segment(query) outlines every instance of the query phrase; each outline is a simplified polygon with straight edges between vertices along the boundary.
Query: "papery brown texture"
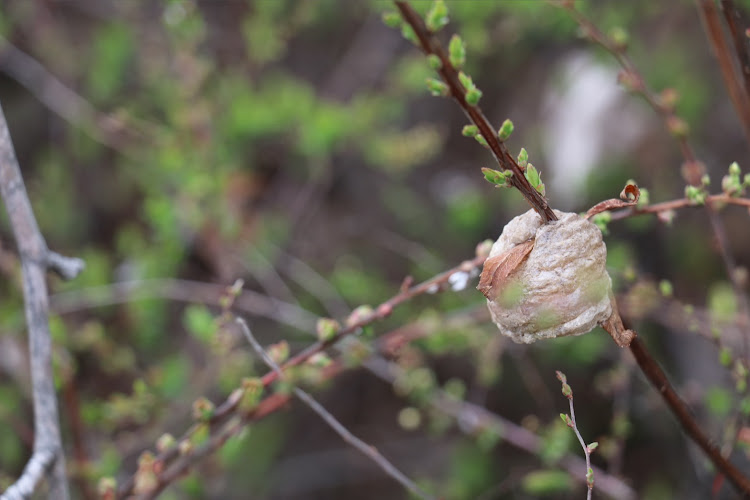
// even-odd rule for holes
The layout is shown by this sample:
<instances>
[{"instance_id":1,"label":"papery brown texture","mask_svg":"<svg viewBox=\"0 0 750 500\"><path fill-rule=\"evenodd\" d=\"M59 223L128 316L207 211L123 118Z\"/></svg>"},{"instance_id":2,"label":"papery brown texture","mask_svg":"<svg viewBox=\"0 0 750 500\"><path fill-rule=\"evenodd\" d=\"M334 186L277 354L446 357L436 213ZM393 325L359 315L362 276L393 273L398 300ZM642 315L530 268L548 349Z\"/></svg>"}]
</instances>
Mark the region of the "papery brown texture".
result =
<instances>
[{"instance_id":1,"label":"papery brown texture","mask_svg":"<svg viewBox=\"0 0 750 500\"><path fill-rule=\"evenodd\" d=\"M515 281L522 291L511 304L502 294L487 302L493 320L503 334L520 343L530 343L539 339L587 333L600 323L608 319L613 314L610 302L611 280L606 271L606 249L600 230L592 223L574 213L555 212L559 220L544 225L537 213L531 210L509 221L502 234L493 246L488 261L534 239L533 247L526 258L507 278L506 286Z\"/></svg>"}]
</instances>

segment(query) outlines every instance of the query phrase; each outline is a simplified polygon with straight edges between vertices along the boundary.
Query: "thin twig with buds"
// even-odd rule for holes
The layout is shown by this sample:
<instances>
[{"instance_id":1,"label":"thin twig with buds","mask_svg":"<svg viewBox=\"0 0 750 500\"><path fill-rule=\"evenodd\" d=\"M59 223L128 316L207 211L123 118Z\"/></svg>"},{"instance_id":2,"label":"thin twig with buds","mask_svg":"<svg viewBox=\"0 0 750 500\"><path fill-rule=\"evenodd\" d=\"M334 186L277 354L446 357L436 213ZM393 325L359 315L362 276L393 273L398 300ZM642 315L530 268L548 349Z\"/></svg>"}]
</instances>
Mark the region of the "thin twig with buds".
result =
<instances>
[{"instance_id":1,"label":"thin twig with buds","mask_svg":"<svg viewBox=\"0 0 750 500\"><path fill-rule=\"evenodd\" d=\"M569 400L570 415L565 414L561 414L561 417L568 427L573 429L577 438L583 449L585 455L586 465L586 482L588 490L587 493L587 500L591 500L594 483L594 472L591 466L590 456L592 451L598 447L598 442L593 442L587 445L583 439L577 426L574 410L573 396L572 389L567 383L566 377L561 371L556 371L557 378L562 384L562 393Z\"/></svg>"},{"instance_id":2,"label":"thin twig with buds","mask_svg":"<svg viewBox=\"0 0 750 500\"><path fill-rule=\"evenodd\" d=\"M346 326L336 331L327 339L316 342L281 365L282 370L303 364L314 355L331 346L343 338L354 334L364 327L389 316L394 308L420 295L440 290L448 284L451 277L457 273L471 273L483 265L489 250L480 244L475 258L464 262L420 284L404 289L371 311L364 314L351 316ZM206 423L213 429L219 427L225 422L229 421L201 450L200 454L207 454L219 448L227 439L241 430L248 422L259 419L277 410L287 403L289 398L279 394L273 394L262 401L254 411L239 416L238 407L241 401L241 392L231 395L217 407ZM197 457L195 453L190 457L182 457L175 467L165 468L165 472L159 477L159 490L178 477ZM177 446L168 449L158 455L155 461L166 465L179 458L179 451ZM131 494L135 485L135 477L133 475L118 488L117 498L126 498ZM278 372L271 370L261 380L262 387L267 387L279 378ZM196 424L189 428L178 441L188 440L202 427ZM331 366L326 371L340 371L341 367Z\"/></svg>"}]
</instances>

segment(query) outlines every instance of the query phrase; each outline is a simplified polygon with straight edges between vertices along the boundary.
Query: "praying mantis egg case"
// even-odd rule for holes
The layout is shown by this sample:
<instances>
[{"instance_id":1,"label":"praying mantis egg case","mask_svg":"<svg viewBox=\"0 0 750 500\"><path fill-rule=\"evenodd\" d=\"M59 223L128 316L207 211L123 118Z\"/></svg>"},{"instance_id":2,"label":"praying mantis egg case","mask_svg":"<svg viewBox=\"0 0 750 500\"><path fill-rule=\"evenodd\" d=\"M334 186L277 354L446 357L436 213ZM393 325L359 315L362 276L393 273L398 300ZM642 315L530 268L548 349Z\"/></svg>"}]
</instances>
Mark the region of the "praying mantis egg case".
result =
<instances>
[{"instance_id":1,"label":"praying mantis egg case","mask_svg":"<svg viewBox=\"0 0 750 500\"><path fill-rule=\"evenodd\" d=\"M502 254L515 246L534 238L534 245L528 256L508 278L495 300L487 300L493 321L502 334L519 343L531 343L541 339L587 333L612 315L611 296L611 280L606 270L606 247L600 230L590 221L575 214L554 211L559 220L545 224L533 209L509 221L492 248L490 257Z\"/></svg>"}]
</instances>

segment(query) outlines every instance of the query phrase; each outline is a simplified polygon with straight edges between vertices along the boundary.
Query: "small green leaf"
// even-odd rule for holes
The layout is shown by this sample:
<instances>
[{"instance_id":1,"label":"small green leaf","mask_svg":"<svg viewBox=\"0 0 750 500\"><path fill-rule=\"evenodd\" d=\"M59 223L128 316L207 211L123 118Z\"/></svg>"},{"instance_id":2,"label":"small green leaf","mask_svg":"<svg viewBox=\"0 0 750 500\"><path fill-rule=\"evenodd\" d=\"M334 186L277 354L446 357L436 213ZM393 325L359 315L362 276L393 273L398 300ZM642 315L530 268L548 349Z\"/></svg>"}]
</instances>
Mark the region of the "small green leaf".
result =
<instances>
[{"instance_id":1,"label":"small green leaf","mask_svg":"<svg viewBox=\"0 0 750 500\"><path fill-rule=\"evenodd\" d=\"M478 88L474 87L467 90L465 98L467 103L472 106L476 106L481 98L482 97L482 93Z\"/></svg>"},{"instance_id":2,"label":"small green leaf","mask_svg":"<svg viewBox=\"0 0 750 500\"><path fill-rule=\"evenodd\" d=\"M498 138L502 141L506 141L510 136L514 130L514 124L510 119L506 119L501 126L498 132Z\"/></svg>"},{"instance_id":3,"label":"small green leaf","mask_svg":"<svg viewBox=\"0 0 750 500\"><path fill-rule=\"evenodd\" d=\"M729 175L734 176L739 176L741 172L740 168L737 162L736 161L729 165L728 171Z\"/></svg>"},{"instance_id":4,"label":"small green leaf","mask_svg":"<svg viewBox=\"0 0 750 500\"><path fill-rule=\"evenodd\" d=\"M623 50L627 47L629 40L628 34L622 27L616 26L611 29L609 33L609 37L612 42L619 50Z\"/></svg>"},{"instance_id":5,"label":"small green leaf","mask_svg":"<svg viewBox=\"0 0 750 500\"><path fill-rule=\"evenodd\" d=\"M731 365L733 357L731 352L728 348L724 347L719 350L719 361L722 366L727 367Z\"/></svg>"},{"instance_id":6,"label":"small green leaf","mask_svg":"<svg viewBox=\"0 0 750 500\"><path fill-rule=\"evenodd\" d=\"M399 28L403 21L401 16L398 12L392 11L387 11L382 14L382 20L388 27L393 28Z\"/></svg>"},{"instance_id":7,"label":"small green leaf","mask_svg":"<svg viewBox=\"0 0 750 500\"><path fill-rule=\"evenodd\" d=\"M341 328L340 324L336 320L328 318L319 318L317 322L316 329L317 337L321 342L325 342L330 340L334 338Z\"/></svg>"},{"instance_id":8,"label":"small green leaf","mask_svg":"<svg viewBox=\"0 0 750 500\"><path fill-rule=\"evenodd\" d=\"M419 39L416 34L412 27L406 23L401 24L401 32L403 37L414 44L418 46L420 45Z\"/></svg>"},{"instance_id":9,"label":"small green leaf","mask_svg":"<svg viewBox=\"0 0 750 500\"><path fill-rule=\"evenodd\" d=\"M705 403L710 412L717 417L723 417L729 414L732 408L733 402L733 396L728 390L720 387L711 387L706 391L705 398Z\"/></svg>"},{"instance_id":10,"label":"small green leaf","mask_svg":"<svg viewBox=\"0 0 750 500\"><path fill-rule=\"evenodd\" d=\"M519 167L523 170L525 170L528 164L528 154L524 147L522 148L519 153L517 160Z\"/></svg>"},{"instance_id":11,"label":"small green leaf","mask_svg":"<svg viewBox=\"0 0 750 500\"><path fill-rule=\"evenodd\" d=\"M479 131L478 132L478 127L475 125L465 125L462 130L462 135L466 137L473 137L477 135Z\"/></svg>"},{"instance_id":12,"label":"small green leaf","mask_svg":"<svg viewBox=\"0 0 750 500\"><path fill-rule=\"evenodd\" d=\"M443 0L435 0L429 11L427 13L425 19L425 23L429 30L433 32L436 32L443 28L449 22L448 9Z\"/></svg>"},{"instance_id":13,"label":"small green leaf","mask_svg":"<svg viewBox=\"0 0 750 500\"><path fill-rule=\"evenodd\" d=\"M460 71L458 76L459 78L460 83L467 89L468 89L475 86L470 76L466 75L463 71Z\"/></svg>"},{"instance_id":14,"label":"small green leaf","mask_svg":"<svg viewBox=\"0 0 750 500\"><path fill-rule=\"evenodd\" d=\"M659 284L659 287L661 295L665 297L671 297L673 294L673 286L670 281L666 280L661 280Z\"/></svg>"},{"instance_id":15,"label":"small green leaf","mask_svg":"<svg viewBox=\"0 0 750 500\"><path fill-rule=\"evenodd\" d=\"M458 35L454 34L451 39L449 43L449 59L452 65L457 69L462 68L465 62L466 56L466 52L465 45L463 41Z\"/></svg>"},{"instance_id":16,"label":"small green leaf","mask_svg":"<svg viewBox=\"0 0 750 500\"><path fill-rule=\"evenodd\" d=\"M482 168L481 170L484 176L487 181L493 184L501 184L505 182L505 178L502 172L488 168Z\"/></svg>"},{"instance_id":17,"label":"small green leaf","mask_svg":"<svg viewBox=\"0 0 750 500\"><path fill-rule=\"evenodd\" d=\"M529 163L525 171L525 176L529 182L533 186L531 187L536 187L541 181L539 174L535 167Z\"/></svg>"},{"instance_id":18,"label":"small green leaf","mask_svg":"<svg viewBox=\"0 0 750 500\"><path fill-rule=\"evenodd\" d=\"M480 134L476 134L474 137L476 141L482 145L483 146L489 148L489 146L485 138Z\"/></svg>"},{"instance_id":19,"label":"small green leaf","mask_svg":"<svg viewBox=\"0 0 750 500\"><path fill-rule=\"evenodd\" d=\"M430 68L437 71L438 70L442 67L442 62L438 56L434 54L429 54L427 57L427 61Z\"/></svg>"},{"instance_id":20,"label":"small green leaf","mask_svg":"<svg viewBox=\"0 0 750 500\"><path fill-rule=\"evenodd\" d=\"M434 78L427 78L426 81L428 89L433 96L447 96L449 92L448 86L443 82Z\"/></svg>"}]
</instances>

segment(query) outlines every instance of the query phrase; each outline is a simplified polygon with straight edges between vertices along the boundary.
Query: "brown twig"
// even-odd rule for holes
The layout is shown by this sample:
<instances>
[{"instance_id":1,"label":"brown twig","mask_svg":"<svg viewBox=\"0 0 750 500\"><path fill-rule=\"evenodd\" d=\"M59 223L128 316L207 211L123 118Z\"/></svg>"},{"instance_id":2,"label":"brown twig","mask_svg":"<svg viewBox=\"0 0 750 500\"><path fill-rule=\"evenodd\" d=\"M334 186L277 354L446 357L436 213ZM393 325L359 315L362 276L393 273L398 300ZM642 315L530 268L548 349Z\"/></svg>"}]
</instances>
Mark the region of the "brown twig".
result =
<instances>
[{"instance_id":1,"label":"brown twig","mask_svg":"<svg viewBox=\"0 0 750 500\"><path fill-rule=\"evenodd\" d=\"M281 365L282 370L303 364L311 357L336 343L343 338L355 333L365 326L389 316L394 308L421 294L436 292L446 285L455 273L470 273L482 265L486 258L485 254L479 254L472 260L465 261L455 267L420 284L401 291L380 305L371 312L351 321L328 340L316 342ZM289 400L288 396L275 394L265 399L256 410L237 419L231 418L236 416L241 394L234 393L217 407L207 424L213 429L219 428L223 422L230 421L212 436L199 455L203 456L218 448L230 437L238 432L249 422L260 418L281 408ZM156 461L165 465L177 460L178 465L170 465L159 478L160 483L173 481L194 461L196 454L186 457L180 456L177 447L173 447L157 455ZM132 475L118 489L117 498L125 498L132 493L135 482ZM270 371L261 380L263 387L267 387L278 379L278 372ZM187 440L201 427L195 424L185 432L180 440Z\"/></svg>"},{"instance_id":2,"label":"brown twig","mask_svg":"<svg viewBox=\"0 0 750 500\"><path fill-rule=\"evenodd\" d=\"M687 198L683 198L640 207L633 207L611 212L611 220L619 220L635 216L649 214L662 214L666 212L683 208L696 207L702 207ZM727 204L742 206L746 207L750 209L750 198L735 197L725 194L707 195L706 202L714 205Z\"/></svg>"},{"instance_id":3,"label":"brown twig","mask_svg":"<svg viewBox=\"0 0 750 500\"><path fill-rule=\"evenodd\" d=\"M684 430L691 438L706 454L720 471L725 474L732 484L746 496L750 496L750 480L746 477L730 462L722 455L720 449L708 439L685 404L679 397L672 387L663 371L651 356L640 339L636 338L631 344L630 348L639 366L653 386L657 389L682 426Z\"/></svg>"},{"instance_id":4,"label":"brown twig","mask_svg":"<svg viewBox=\"0 0 750 500\"><path fill-rule=\"evenodd\" d=\"M746 92L750 89L748 80L750 68L740 59L739 63L743 65L743 72L746 86L744 90L739 77L738 77L731 50L726 39L718 7L714 0L697 0L698 10L709 41L719 65L723 80L728 91L730 98L743 126L746 138L750 143L750 95ZM738 56L747 58L747 49L742 47L742 38L747 38L738 32L733 16L725 9L726 20L731 21L730 26Z\"/></svg>"},{"instance_id":5,"label":"brown twig","mask_svg":"<svg viewBox=\"0 0 750 500\"><path fill-rule=\"evenodd\" d=\"M56 266L62 276L76 276L83 268L83 261L63 257L50 252L38 227L23 181L3 111L0 106L0 190L21 257L25 316L28 330L34 413L34 444L33 453L20 479L0 497L4 500L27 497L31 495L42 475L46 475L50 488L49 499L67 500L69 496L52 367L52 348L48 317L48 293L45 278L46 269Z\"/></svg>"},{"instance_id":6,"label":"brown twig","mask_svg":"<svg viewBox=\"0 0 750 500\"><path fill-rule=\"evenodd\" d=\"M625 47L616 43L600 31L595 25L579 12L571 2L553 2L557 5L567 10L583 30L585 36L611 53L623 68L625 77L621 79L627 82L629 90L641 95L663 119L665 124L677 141L685 161L682 174L688 184L699 185L701 177L705 171L705 166L698 161L687 139L687 132L674 124L684 123L674 112L674 107L655 94L645 83L643 78L627 54ZM669 383L666 377L640 340L636 338L629 347L641 369L647 376L649 380L659 391L665 401L682 425L685 431L707 454L718 468L725 473L732 483L746 495L750 495L750 481L720 454L718 450L703 433L691 414ZM736 277L734 262L728 250L728 243L722 222L718 217L713 203L709 201L705 205L723 262L744 316L747 316L750 306L742 288ZM744 335L743 356L747 360L750 353L747 335Z\"/></svg>"},{"instance_id":7,"label":"brown twig","mask_svg":"<svg viewBox=\"0 0 750 500\"><path fill-rule=\"evenodd\" d=\"M750 99L750 42L746 34L748 24L741 12L733 0L721 0L721 5L725 20L729 29L734 45L745 87L745 94L746 98Z\"/></svg>"},{"instance_id":8,"label":"brown twig","mask_svg":"<svg viewBox=\"0 0 750 500\"><path fill-rule=\"evenodd\" d=\"M555 221L557 218L544 197L527 180L524 173L503 142L499 140L496 130L482 112L478 106L470 105L466 100L466 90L459 80L458 72L451 62L443 47L426 26L419 14L407 3L403 1L394 1L405 21L411 26L419 40L422 50L428 55L432 54L438 57L442 63L438 72L449 89L452 96L484 138L497 162L505 170L509 170L514 173L509 182L518 189L527 201L541 217L544 222Z\"/></svg>"}]
</instances>

